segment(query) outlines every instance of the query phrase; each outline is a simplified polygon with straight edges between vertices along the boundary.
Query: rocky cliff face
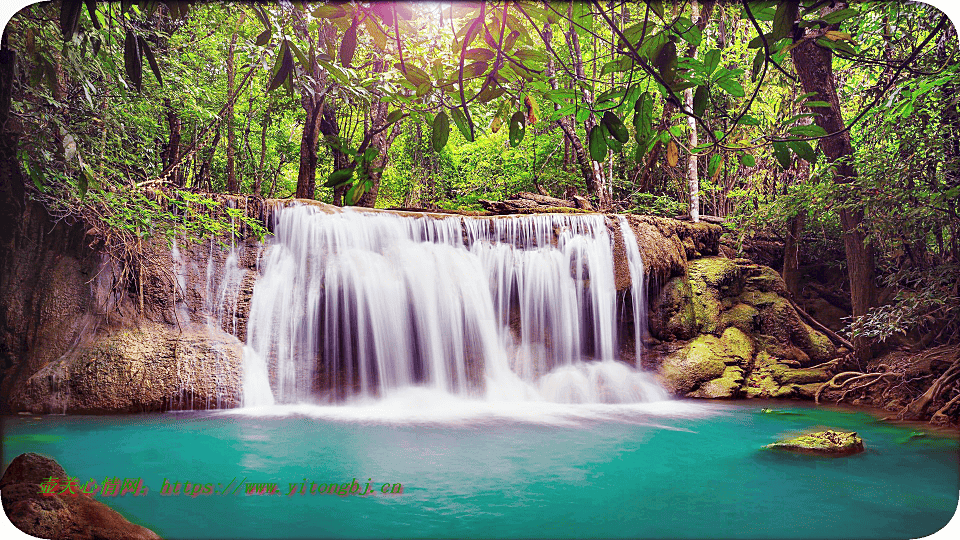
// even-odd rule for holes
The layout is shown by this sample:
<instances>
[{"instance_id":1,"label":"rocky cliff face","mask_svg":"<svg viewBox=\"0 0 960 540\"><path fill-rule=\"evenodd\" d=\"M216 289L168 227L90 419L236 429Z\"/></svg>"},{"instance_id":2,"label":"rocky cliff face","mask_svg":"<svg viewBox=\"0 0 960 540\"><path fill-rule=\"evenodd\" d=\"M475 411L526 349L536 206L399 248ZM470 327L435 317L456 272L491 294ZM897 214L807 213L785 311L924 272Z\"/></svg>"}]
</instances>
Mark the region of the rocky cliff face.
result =
<instances>
[{"instance_id":1,"label":"rocky cliff face","mask_svg":"<svg viewBox=\"0 0 960 540\"><path fill-rule=\"evenodd\" d=\"M806 324L790 301L784 284L778 273L771 268L754 264L747 260L708 257L690 261L685 275L673 278L664 285L652 303L650 314L650 329L653 336L662 342L655 346L649 362L660 374L665 385L677 395L702 398L773 397L812 397L819 386L830 378L831 372L823 365L839 354L829 338Z\"/></svg>"},{"instance_id":2,"label":"rocky cliff face","mask_svg":"<svg viewBox=\"0 0 960 540\"><path fill-rule=\"evenodd\" d=\"M90 240L79 226L52 222L40 206L32 204L25 213L25 221L3 238L0 280L0 388L2 412L21 411L69 413L135 412L180 409L232 407L240 405L242 342L245 331L246 312L255 279L257 246L255 241L239 242L231 249L230 238L176 246L173 250L162 238L143 245L146 263L126 288L118 287L119 273L111 262L86 244Z\"/></svg>"}]
</instances>

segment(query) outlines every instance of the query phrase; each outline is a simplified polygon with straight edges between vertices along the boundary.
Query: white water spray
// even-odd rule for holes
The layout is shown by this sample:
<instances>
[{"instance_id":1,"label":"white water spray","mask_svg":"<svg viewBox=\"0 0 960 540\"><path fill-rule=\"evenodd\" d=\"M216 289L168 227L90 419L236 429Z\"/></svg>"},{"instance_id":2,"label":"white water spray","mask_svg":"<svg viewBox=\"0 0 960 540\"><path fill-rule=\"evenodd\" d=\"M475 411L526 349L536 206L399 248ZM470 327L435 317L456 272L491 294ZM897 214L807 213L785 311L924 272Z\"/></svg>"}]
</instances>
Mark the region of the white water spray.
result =
<instances>
[{"instance_id":1,"label":"white water spray","mask_svg":"<svg viewBox=\"0 0 960 540\"><path fill-rule=\"evenodd\" d=\"M416 385L444 393L490 400L624 403L664 399L667 395L649 376L617 361L618 344L612 242L604 215L541 215L491 219L454 216L440 219L348 211L326 214L309 205L277 209L273 239L263 255L262 272L251 302L245 358L244 405L249 406L289 403L379 398ZM631 272L635 287L642 282L642 266L637 277Z\"/></svg>"}]
</instances>

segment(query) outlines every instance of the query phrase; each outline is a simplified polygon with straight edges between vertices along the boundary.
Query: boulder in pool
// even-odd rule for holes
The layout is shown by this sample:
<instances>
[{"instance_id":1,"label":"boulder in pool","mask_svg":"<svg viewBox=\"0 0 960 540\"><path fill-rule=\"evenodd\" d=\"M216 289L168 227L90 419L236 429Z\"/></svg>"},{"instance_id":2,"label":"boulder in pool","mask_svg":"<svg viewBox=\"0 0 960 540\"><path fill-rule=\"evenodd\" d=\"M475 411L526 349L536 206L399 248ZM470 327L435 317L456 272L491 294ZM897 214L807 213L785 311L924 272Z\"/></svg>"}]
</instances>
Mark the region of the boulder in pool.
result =
<instances>
[{"instance_id":1,"label":"boulder in pool","mask_svg":"<svg viewBox=\"0 0 960 540\"><path fill-rule=\"evenodd\" d=\"M834 456L843 456L855 454L864 451L862 440L856 432L842 432L831 430L817 432L804 435L768 445L765 448L811 454Z\"/></svg>"}]
</instances>

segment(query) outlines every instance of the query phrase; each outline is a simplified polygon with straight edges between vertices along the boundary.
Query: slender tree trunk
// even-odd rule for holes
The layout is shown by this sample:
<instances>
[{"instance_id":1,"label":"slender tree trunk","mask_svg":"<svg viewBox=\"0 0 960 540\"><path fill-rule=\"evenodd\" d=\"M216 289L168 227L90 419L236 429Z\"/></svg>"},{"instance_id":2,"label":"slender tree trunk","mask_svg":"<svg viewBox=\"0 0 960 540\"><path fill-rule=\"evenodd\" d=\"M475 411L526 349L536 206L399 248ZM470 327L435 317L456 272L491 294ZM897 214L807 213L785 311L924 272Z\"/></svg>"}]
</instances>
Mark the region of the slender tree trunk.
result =
<instances>
[{"instance_id":1,"label":"slender tree trunk","mask_svg":"<svg viewBox=\"0 0 960 540\"><path fill-rule=\"evenodd\" d=\"M699 222L700 210L699 189L698 158L692 152L687 159L687 174L690 202L689 209L692 222ZM705 28L714 6L713 0L704 2L702 14L698 13L697 2L691 2L691 19L702 32ZM687 116L689 131L688 145L692 149L698 145L697 125L695 119L691 116ZM684 89L684 98L686 109L693 111L694 94L692 88ZM698 47L690 45L687 50L687 57L694 58Z\"/></svg>"},{"instance_id":2,"label":"slender tree trunk","mask_svg":"<svg viewBox=\"0 0 960 540\"><path fill-rule=\"evenodd\" d=\"M166 150L164 154L164 169L174 166L180 159L181 133L182 123L180 118L173 106L169 98L164 98L164 104L167 111L166 116L168 125L169 135L169 142ZM184 179L183 167L178 167L171 172L171 180L177 187L183 187Z\"/></svg>"},{"instance_id":3,"label":"slender tree trunk","mask_svg":"<svg viewBox=\"0 0 960 540\"><path fill-rule=\"evenodd\" d=\"M265 162L267 146L267 133L270 122L270 111L269 106L264 113L264 116L262 121L261 142L261 149L259 163L254 181L254 188L253 193L258 196L261 195L263 178L266 173L265 166Z\"/></svg>"},{"instance_id":4,"label":"slender tree trunk","mask_svg":"<svg viewBox=\"0 0 960 540\"><path fill-rule=\"evenodd\" d=\"M816 45L813 40L806 40L789 51L805 93L816 93L811 99L829 103L831 107L820 107L811 112L819 113L813 120L829 134L843 130L844 125L832 70L832 51ZM839 210L851 289L851 300L854 316L864 316L876 303L874 247L866 242L865 233L861 227L864 222L863 211L858 208L843 208ZM850 164L853 154L849 132L840 133L820 140L820 145L827 159L836 165L837 171L835 181L839 183L851 183L857 178L857 170ZM859 339L853 341L858 350L857 355L862 362L872 355L867 340Z\"/></svg>"},{"instance_id":5,"label":"slender tree trunk","mask_svg":"<svg viewBox=\"0 0 960 540\"><path fill-rule=\"evenodd\" d=\"M233 95L235 80L235 69L234 62L237 34L235 31L231 38L226 61L227 79L227 94L228 104L225 113L225 121L227 125L227 193L237 193L239 190L235 168L235 144ZM241 11L240 17L237 26L243 25L245 17L245 12Z\"/></svg>"},{"instance_id":6,"label":"slender tree trunk","mask_svg":"<svg viewBox=\"0 0 960 540\"><path fill-rule=\"evenodd\" d=\"M588 159L589 170L581 164L581 170L586 181L588 191L598 198L598 209L603 210L609 209L612 205L612 201L607 189L602 163L592 161L587 154L583 153L584 157ZM566 35L571 52L571 62L574 68L574 74L578 80L585 80L585 76L579 36L571 19L570 28ZM587 133L598 124L596 116L591 112L584 123L585 132ZM581 89L584 101L589 106L593 105L593 96L588 90ZM583 149L581 142L579 152L575 149L579 141L572 141L579 160Z\"/></svg>"}]
</instances>

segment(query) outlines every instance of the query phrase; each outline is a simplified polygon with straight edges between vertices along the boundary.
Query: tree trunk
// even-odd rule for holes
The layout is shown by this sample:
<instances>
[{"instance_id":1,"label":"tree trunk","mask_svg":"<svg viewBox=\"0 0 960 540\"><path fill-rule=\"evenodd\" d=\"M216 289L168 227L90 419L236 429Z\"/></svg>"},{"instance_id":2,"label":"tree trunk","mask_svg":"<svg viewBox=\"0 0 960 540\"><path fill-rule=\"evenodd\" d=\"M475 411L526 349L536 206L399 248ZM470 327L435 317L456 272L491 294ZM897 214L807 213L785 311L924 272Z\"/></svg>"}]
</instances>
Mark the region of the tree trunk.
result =
<instances>
[{"instance_id":1,"label":"tree trunk","mask_svg":"<svg viewBox=\"0 0 960 540\"><path fill-rule=\"evenodd\" d=\"M237 32L234 32L231 38L226 61L227 81L227 97L228 101L227 108L225 112L225 121L227 125L227 183L226 187L228 193L237 193L239 190L235 168L235 157L234 153L235 145L233 94L235 81L235 72L234 59L236 46ZM241 26L245 18L245 12L241 11L240 17L237 26Z\"/></svg>"},{"instance_id":2,"label":"tree trunk","mask_svg":"<svg viewBox=\"0 0 960 540\"><path fill-rule=\"evenodd\" d=\"M318 123L320 116L324 114L324 103L317 103L307 92L303 92L301 100L306 116L301 137L300 156L296 194L297 198L313 199L315 195L316 168L318 160L317 147L319 134Z\"/></svg>"},{"instance_id":3,"label":"tree trunk","mask_svg":"<svg viewBox=\"0 0 960 540\"><path fill-rule=\"evenodd\" d=\"M806 213L802 211L798 211L797 215L792 218L788 223L787 235L784 244L784 262L781 274L787 289L796 301L800 299L800 291L799 252L800 240L805 222Z\"/></svg>"},{"instance_id":4,"label":"tree trunk","mask_svg":"<svg viewBox=\"0 0 960 540\"><path fill-rule=\"evenodd\" d=\"M261 149L259 163L254 181L254 186L253 193L258 196L261 195L263 178L266 173L265 166L265 162L267 146L267 131L270 124L270 111L269 106L264 113L264 116L262 120L261 143Z\"/></svg>"},{"instance_id":5,"label":"tree trunk","mask_svg":"<svg viewBox=\"0 0 960 540\"><path fill-rule=\"evenodd\" d=\"M165 97L164 104L167 110L167 118L169 134L169 142L164 153L164 169L166 170L175 165L180 159L181 133L182 122L180 118L169 99ZM172 170L170 178L174 185L179 187L183 187L184 179L184 175L182 167L178 167Z\"/></svg>"},{"instance_id":6,"label":"tree trunk","mask_svg":"<svg viewBox=\"0 0 960 540\"><path fill-rule=\"evenodd\" d=\"M20 227L21 217L25 207L25 197L24 180L17 154L19 143L19 132L13 126L14 122L10 121L11 101L14 82L14 71L16 60L16 51L7 48L7 34L4 32L0 46L0 249L6 249L8 240L15 237L15 233Z\"/></svg>"},{"instance_id":7,"label":"tree trunk","mask_svg":"<svg viewBox=\"0 0 960 540\"><path fill-rule=\"evenodd\" d=\"M813 120L829 134L842 130L844 126L832 68L832 55L830 51L817 45L811 40L805 40L792 49L790 53L805 93L815 92L811 99L829 103L830 107L819 107L812 111L819 114ZM851 292L851 300L854 317L864 315L874 306L876 301L874 247L865 241L865 233L861 228L865 218L860 208L844 208L839 211L843 235ZM820 145L825 155L837 168L835 181L839 183L851 183L857 178L857 171L850 163L853 153L848 131L820 139ZM857 356L863 362L872 355L867 340L857 339L853 342L857 349Z\"/></svg>"},{"instance_id":8,"label":"tree trunk","mask_svg":"<svg viewBox=\"0 0 960 540\"><path fill-rule=\"evenodd\" d=\"M575 140L571 137L575 152L579 161L585 157L590 166L586 167L581 161L581 169L589 192L598 198L598 210L608 210L612 205L612 201L607 189L602 163L594 162L583 150L583 146L579 140ZM571 62L574 68L574 74L578 80L585 80L585 76L579 37L571 18L570 28L566 35L571 52ZM591 112L584 123L585 132L587 133L598 124L596 116ZM593 105L593 95L585 89L581 88L584 101L589 107ZM575 137L575 130L564 129L565 133L573 132Z\"/></svg>"},{"instance_id":9,"label":"tree trunk","mask_svg":"<svg viewBox=\"0 0 960 540\"><path fill-rule=\"evenodd\" d=\"M691 153L687 161L687 173L690 201L689 205L691 220L695 223L700 221L699 181L697 156ZM705 28L713 9L714 0L703 2L703 12L699 15L696 1L691 3L691 19L702 32ZM688 145L692 149L699 145L696 120L692 116L687 116L689 131ZM684 89L684 97L686 108L692 112L693 108L694 96L692 88ZM694 58L698 47L690 45L687 50L687 57Z\"/></svg>"}]
</instances>

